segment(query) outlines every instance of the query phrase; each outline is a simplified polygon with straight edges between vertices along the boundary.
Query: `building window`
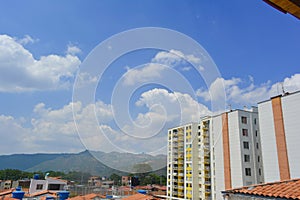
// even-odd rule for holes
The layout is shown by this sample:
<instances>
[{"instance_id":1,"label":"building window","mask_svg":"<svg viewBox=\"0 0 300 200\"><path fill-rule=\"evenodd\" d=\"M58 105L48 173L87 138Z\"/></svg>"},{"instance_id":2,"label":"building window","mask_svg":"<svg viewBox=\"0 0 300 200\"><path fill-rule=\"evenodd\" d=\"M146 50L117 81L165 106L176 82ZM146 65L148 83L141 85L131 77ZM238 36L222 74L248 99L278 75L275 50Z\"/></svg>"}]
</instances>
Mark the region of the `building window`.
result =
<instances>
[{"instance_id":1,"label":"building window","mask_svg":"<svg viewBox=\"0 0 300 200\"><path fill-rule=\"evenodd\" d=\"M244 157L244 162L250 162L250 155L245 154Z\"/></svg>"},{"instance_id":2,"label":"building window","mask_svg":"<svg viewBox=\"0 0 300 200\"><path fill-rule=\"evenodd\" d=\"M243 136L248 136L248 129L242 129L242 132Z\"/></svg>"},{"instance_id":3,"label":"building window","mask_svg":"<svg viewBox=\"0 0 300 200\"><path fill-rule=\"evenodd\" d=\"M36 186L36 190L42 190L43 188L43 184L37 184Z\"/></svg>"},{"instance_id":4,"label":"building window","mask_svg":"<svg viewBox=\"0 0 300 200\"><path fill-rule=\"evenodd\" d=\"M258 131L256 129L255 134L257 138L258 135Z\"/></svg>"},{"instance_id":5,"label":"building window","mask_svg":"<svg viewBox=\"0 0 300 200\"><path fill-rule=\"evenodd\" d=\"M243 142L243 145L244 149L249 149L249 142Z\"/></svg>"},{"instance_id":6,"label":"building window","mask_svg":"<svg viewBox=\"0 0 300 200\"><path fill-rule=\"evenodd\" d=\"M261 168L259 168L259 176L261 176Z\"/></svg>"},{"instance_id":7,"label":"building window","mask_svg":"<svg viewBox=\"0 0 300 200\"><path fill-rule=\"evenodd\" d=\"M259 143L256 143L256 148L259 149Z\"/></svg>"},{"instance_id":8,"label":"building window","mask_svg":"<svg viewBox=\"0 0 300 200\"><path fill-rule=\"evenodd\" d=\"M241 120L243 124L247 124L247 117L243 116L242 115Z\"/></svg>"},{"instance_id":9,"label":"building window","mask_svg":"<svg viewBox=\"0 0 300 200\"><path fill-rule=\"evenodd\" d=\"M257 123L256 118L254 118L254 123L256 126Z\"/></svg>"},{"instance_id":10,"label":"building window","mask_svg":"<svg viewBox=\"0 0 300 200\"><path fill-rule=\"evenodd\" d=\"M245 175L247 176L251 176L251 168L245 168Z\"/></svg>"},{"instance_id":11,"label":"building window","mask_svg":"<svg viewBox=\"0 0 300 200\"><path fill-rule=\"evenodd\" d=\"M258 160L259 163L260 161L260 157L259 155L257 160Z\"/></svg>"}]
</instances>

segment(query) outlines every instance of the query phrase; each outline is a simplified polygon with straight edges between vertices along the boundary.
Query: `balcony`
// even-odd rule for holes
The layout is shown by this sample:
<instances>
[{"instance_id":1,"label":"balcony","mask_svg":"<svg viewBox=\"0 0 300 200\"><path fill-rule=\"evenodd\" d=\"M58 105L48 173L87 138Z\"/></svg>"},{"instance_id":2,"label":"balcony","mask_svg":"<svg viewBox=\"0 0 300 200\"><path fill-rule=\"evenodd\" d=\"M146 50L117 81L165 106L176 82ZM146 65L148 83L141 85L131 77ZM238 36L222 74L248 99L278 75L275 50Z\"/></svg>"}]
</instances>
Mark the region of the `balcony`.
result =
<instances>
[{"instance_id":1,"label":"balcony","mask_svg":"<svg viewBox=\"0 0 300 200\"><path fill-rule=\"evenodd\" d=\"M184 193L182 192L178 192L178 196L183 197L184 195Z\"/></svg>"},{"instance_id":2,"label":"balcony","mask_svg":"<svg viewBox=\"0 0 300 200\"><path fill-rule=\"evenodd\" d=\"M179 191L180 190L184 190L184 187L182 186L178 186Z\"/></svg>"},{"instance_id":3,"label":"balcony","mask_svg":"<svg viewBox=\"0 0 300 200\"><path fill-rule=\"evenodd\" d=\"M205 181L204 184L206 185L210 185L212 183L209 181Z\"/></svg>"},{"instance_id":4,"label":"balcony","mask_svg":"<svg viewBox=\"0 0 300 200\"><path fill-rule=\"evenodd\" d=\"M182 179L178 179L178 183L184 183L184 180Z\"/></svg>"}]
</instances>

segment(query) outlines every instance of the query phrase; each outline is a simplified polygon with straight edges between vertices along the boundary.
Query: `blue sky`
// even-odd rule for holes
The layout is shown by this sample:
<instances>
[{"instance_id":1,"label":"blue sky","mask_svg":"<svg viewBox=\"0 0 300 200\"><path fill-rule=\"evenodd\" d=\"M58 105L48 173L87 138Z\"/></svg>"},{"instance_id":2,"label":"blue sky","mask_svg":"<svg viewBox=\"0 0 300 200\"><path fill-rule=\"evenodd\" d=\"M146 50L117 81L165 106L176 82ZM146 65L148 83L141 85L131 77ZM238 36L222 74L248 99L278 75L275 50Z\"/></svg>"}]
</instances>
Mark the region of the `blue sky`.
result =
<instances>
[{"instance_id":1,"label":"blue sky","mask_svg":"<svg viewBox=\"0 0 300 200\"><path fill-rule=\"evenodd\" d=\"M300 89L299 53L300 49L300 21L290 15L284 15L260 0L248 1L233 0L229 1L133 1L32 1L6 1L2 0L0 8L0 133L3 138L0 142L0 154L44 152L79 152L86 148L105 151L118 150L111 147L89 127L90 118L96 113L99 124L115 146L126 152L152 152L156 149L161 149L164 153L166 142L166 128L178 125L178 123L197 120L199 115L211 114L210 97L218 93L220 84L225 88L227 104L231 104L235 108L241 108L245 105L250 106L277 94L280 82L290 92ZM217 66L221 76L213 85L206 85L201 77L196 75L189 63L177 59L182 52L178 49L164 53L158 50L147 50L132 52L117 59L107 70L102 78L103 84L99 84L95 94L96 110L90 105L86 105L81 102L72 102L73 86L76 76L81 64L93 49L101 42L116 34L127 30L142 27L162 27L180 32L194 39L207 51ZM111 103L112 90L118 80L129 71L136 74L131 81L142 81L135 78L147 79L164 73L160 67L147 65L136 67L154 61L159 64L173 63L177 71L191 83L195 96L188 96L182 91L174 91L159 84L145 85L134 92L129 99L129 114L133 123L124 120L122 126L116 122L114 113L118 112ZM79 116L77 121L84 130L79 134L84 144L80 142L73 119L73 109ZM130 140L130 136L141 137L153 137L151 141ZM192 55L182 55L187 61ZM120 129L130 134L122 136ZM92 81L100 77L90 77ZM182 110L178 110L178 101ZM199 109L199 113L195 113L195 109Z\"/></svg>"}]
</instances>

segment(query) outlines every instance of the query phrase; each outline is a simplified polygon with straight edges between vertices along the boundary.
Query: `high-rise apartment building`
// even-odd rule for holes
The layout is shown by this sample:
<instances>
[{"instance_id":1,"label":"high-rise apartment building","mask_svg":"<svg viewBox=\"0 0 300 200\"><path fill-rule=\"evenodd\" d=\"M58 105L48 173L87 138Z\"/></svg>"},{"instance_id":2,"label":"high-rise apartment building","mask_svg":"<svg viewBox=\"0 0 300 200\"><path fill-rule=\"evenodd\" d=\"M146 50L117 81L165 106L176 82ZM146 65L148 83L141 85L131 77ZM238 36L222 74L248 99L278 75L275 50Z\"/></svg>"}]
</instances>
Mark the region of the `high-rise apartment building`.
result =
<instances>
[{"instance_id":1,"label":"high-rise apartment building","mask_svg":"<svg viewBox=\"0 0 300 200\"><path fill-rule=\"evenodd\" d=\"M208 129L209 121L204 121L201 123L191 123L181 126L169 129L168 134L168 152L167 173L168 177L167 186L167 196L182 199L210 199L210 154Z\"/></svg>"},{"instance_id":2,"label":"high-rise apartment building","mask_svg":"<svg viewBox=\"0 0 300 200\"><path fill-rule=\"evenodd\" d=\"M258 112L256 107L249 111L241 110L230 111L219 115L210 117L202 118L199 123L192 123L177 127L168 130L168 161L167 172L168 176L167 187L167 196L184 199L203 199L207 200L212 199L222 199L221 192L226 189L244 186L264 182L259 128L258 121Z\"/></svg>"},{"instance_id":3,"label":"high-rise apartment building","mask_svg":"<svg viewBox=\"0 0 300 200\"><path fill-rule=\"evenodd\" d=\"M300 177L300 155L299 151L300 131L300 122L299 118L300 114L300 91L294 93L281 95L273 97L269 100L259 103L258 104L261 138L262 148L262 152L264 163L264 174L266 182L270 182Z\"/></svg>"},{"instance_id":4,"label":"high-rise apartment building","mask_svg":"<svg viewBox=\"0 0 300 200\"><path fill-rule=\"evenodd\" d=\"M252 110L237 110L226 112L216 116L213 116L211 120L210 135L211 157L211 172L212 176L211 181L212 195L212 199L222 199L221 192L227 189L239 187L264 182L263 173L263 166L261 152L260 134L259 127L258 112L256 107L253 107Z\"/></svg>"}]
</instances>

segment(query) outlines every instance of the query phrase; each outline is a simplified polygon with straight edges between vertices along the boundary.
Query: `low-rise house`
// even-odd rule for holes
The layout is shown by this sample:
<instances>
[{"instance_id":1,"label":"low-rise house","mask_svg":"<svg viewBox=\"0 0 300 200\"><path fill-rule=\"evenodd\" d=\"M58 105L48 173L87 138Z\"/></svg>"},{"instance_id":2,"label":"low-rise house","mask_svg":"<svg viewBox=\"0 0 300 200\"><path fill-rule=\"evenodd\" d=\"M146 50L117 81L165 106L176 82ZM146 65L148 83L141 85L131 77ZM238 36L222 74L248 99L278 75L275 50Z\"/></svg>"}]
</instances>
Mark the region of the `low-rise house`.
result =
<instances>
[{"instance_id":1,"label":"low-rise house","mask_svg":"<svg viewBox=\"0 0 300 200\"><path fill-rule=\"evenodd\" d=\"M0 186L0 190L5 190L13 188L11 187L12 185L12 181L10 180L4 180L6 181L1 181Z\"/></svg>"},{"instance_id":2,"label":"low-rise house","mask_svg":"<svg viewBox=\"0 0 300 200\"><path fill-rule=\"evenodd\" d=\"M131 184L131 177L129 176L122 176L122 178L121 182L123 186L130 186Z\"/></svg>"},{"instance_id":3,"label":"low-rise house","mask_svg":"<svg viewBox=\"0 0 300 200\"><path fill-rule=\"evenodd\" d=\"M30 187L29 190L29 194L30 194L42 191L61 191L66 189L67 187L67 181L56 178L50 178L50 177L43 180L31 179Z\"/></svg>"},{"instance_id":4,"label":"low-rise house","mask_svg":"<svg viewBox=\"0 0 300 200\"><path fill-rule=\"evenodd\" d=\"M89 178L88 183L89 186L101 186L101 178L98 176L93 176Z\"/></svg>"},{"instance_id":5,"label":"low-rise house","mask_svg":"<svg viewBox=\"0 0 300 200\"><path fill-rule=\"evenodd\" d=\"M227 190L223 192L222 192L224 200L268 200L272 199L289 200L289 199L300 200L300 179L291 179L293 180L288 180L262 184L252 185L244 187L233 189Z\"/></svg>"}]
</instances>

